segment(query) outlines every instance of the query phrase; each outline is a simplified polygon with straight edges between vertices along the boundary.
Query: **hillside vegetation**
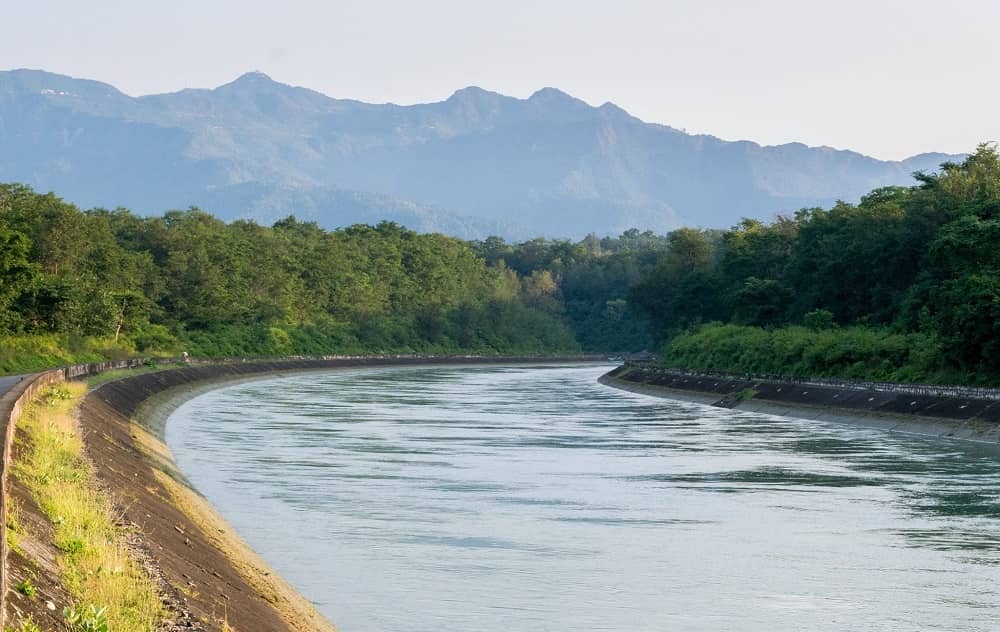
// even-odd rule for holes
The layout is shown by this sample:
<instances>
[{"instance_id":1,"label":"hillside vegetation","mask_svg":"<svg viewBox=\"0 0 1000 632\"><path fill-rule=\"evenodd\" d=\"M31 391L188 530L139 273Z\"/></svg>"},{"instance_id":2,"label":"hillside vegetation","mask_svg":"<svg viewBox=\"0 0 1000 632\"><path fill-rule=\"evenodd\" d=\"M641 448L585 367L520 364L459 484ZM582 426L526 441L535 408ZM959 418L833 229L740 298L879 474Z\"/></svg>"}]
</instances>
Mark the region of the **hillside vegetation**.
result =
<instances>
[{"instance_id":1,"label":"hillside vegetation","mask_svg":"<svg viewBox=\"0 0 1000 632\"><path fill-rule=\"evenodd\" d=\"M652 269L664 239L632 230L616 240L589 238L581 242L536 240L513 245L496 238L471 243L438 234L419 234L392 223L360 225L333 231L290 217L267 227L243 220L226 223L200 210L172 211L158 217L139 217L126 210L81 210L51 194L40 194L21 184L0 185L0 371L10 373L131 354L266 355L395 352L541 353L648 346L651 340L643 322L624 301L627 288Z\"/></svg>"},{"instance_id":2,"label":"hillside vegetation","mask_svg":"<svg viewBox=\"0 0 1000 632\"><path fill-rule=\"evenodd\" d=\"M496 237L471 242L436 234L420 234L390 222L331 230L289 217L266 227L244 219L227 223L195 208L142 218L126 210L82 209L22 185L0 185L0 370L10 372L126 354L261 355L386 352L479 352L634 351L663 344L663 361L671 366L727 371L925 381L997 383L1000 377L1000 174L997 148L984 144L961 163L945 163L938 174L917 174L918 185L875 189L855 204L840 202L828 209L810 208L768 222L746 219L728 231L682 228L663 236L631 229L615 239L590 236L580 241L536 239L513 244Z\"/></svg>"},{"instance_id":3,"label":"hillside vegetation","mask_svg":"<svg viewBox=\"0 0 1000 632\"><path fill-rule=\"evenodd\" d=\"M727 232L682 229L669 234L667 251L649 275L630 290L630 301L653 320L660 337L668 340L661 360L669 366L739 372L759 372L920 381L1000 383L1000 163L995 145L982 145L962 163L946 163L939 174L918 174L918 186L875 189L855 205L841 202L828 209L811 208L769 223L747 219Z\"/></svg>"}]
</instances>

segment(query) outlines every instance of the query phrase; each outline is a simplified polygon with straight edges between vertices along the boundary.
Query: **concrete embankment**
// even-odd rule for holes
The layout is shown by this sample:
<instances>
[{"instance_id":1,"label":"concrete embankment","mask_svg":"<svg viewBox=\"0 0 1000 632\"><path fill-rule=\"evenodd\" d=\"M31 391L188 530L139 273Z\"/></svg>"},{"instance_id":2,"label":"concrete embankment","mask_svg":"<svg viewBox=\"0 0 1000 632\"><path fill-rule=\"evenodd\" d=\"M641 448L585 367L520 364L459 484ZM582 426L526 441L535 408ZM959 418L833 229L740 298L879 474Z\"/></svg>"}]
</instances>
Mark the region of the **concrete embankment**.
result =
<instances>
[{"instance_id":1,"label":"concrete embankment","mask_svg":"<svg viewBox=\"0 0 1000 632\"><path fill-rule=\"evenodd\" d=\"M10 472L13 463L14 437L17 424L25 408L44 387L71 379L95 375L108 370L132 368L142 365L142 360L121 360L64 367L40 373L22 376L15 381L10 379L4 384L5 388L0 397L0 522L4 525L11 524L8 515L11 493L9 488ZM8 609L7 597L11 589L11 583L8 562L10 555L10 548L8 537L0 538L0 627L6 629Z\"/></svg>"},{"instance_id":2,"label":"concrete embankment","mask_svg":"<svg viewBox=\"0 0 1000 632\"><path fill-rule=\"evenodd\" d=\"M602 357L564 356L520 356L498 357L456 356L386 356L244 361L191 365L133 375L103 384L86 395L78 414L86 451L103 490L109 493L121 514L120 521L134 531L129 544L159 586L172 619L162 630L196 629L275 630L334 630L312 605L269 569L196 492L185 484L162 440L163 423L171 411L183 401L225 383L298 373L365 367L597 361ZM43 386L68 379L141 363L131 360L126 363L72 367L25 377L0 400L3 426L3 511L14 496L23 507L31 503L25 490L7 490L6 471L17 454L11 444L20 410ZM2 569L3 614L12 606L23 616L26 604L7 603L12 592L10 578L38 573L38 561L17 556L17 568L9 569L5 546ZM55 562L57 551L50 549L44 555L51 564L52 592L68 597L58 584ZM23 515L39 513L36 527L43 531L47 526L38 511L22 511ZM52 625L61 624L57 613L52 613ZM275 537L295 537L287 533Z\"/></svg>"},{"instance_id":3,"label":"concrete embankment","mask_svg":"<svg viewBox=\"0 0 1000 632\"><path fill-rule=\"evenodd\" d=\"M690 375L656 368L624 365L613 370L598 379L602 384L637 393L763 413L869 426L890 431L958 439L996 444L1000 443L1000 401L956 396L920 394L789 382Z\"/></svg>"}]
</instances>

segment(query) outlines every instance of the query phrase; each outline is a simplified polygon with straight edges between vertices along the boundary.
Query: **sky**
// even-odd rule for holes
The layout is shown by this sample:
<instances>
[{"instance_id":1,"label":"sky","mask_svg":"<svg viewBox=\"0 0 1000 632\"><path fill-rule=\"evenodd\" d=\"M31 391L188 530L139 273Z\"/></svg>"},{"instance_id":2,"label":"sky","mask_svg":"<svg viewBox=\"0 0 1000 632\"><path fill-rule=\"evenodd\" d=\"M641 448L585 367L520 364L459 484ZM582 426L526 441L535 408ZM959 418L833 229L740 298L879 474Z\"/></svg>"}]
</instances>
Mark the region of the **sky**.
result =
<instances>
[{"instance_id":1,"label":"sky","mask_svg":"<svg viewBox=\"0 0 1000 632\"><path fill-rule=\"evenodd\" d=\"M795 141L855 150L883 159L899 159L926 151L969 152L978 142L1000 140L1000 80L1000 3L993 0L934 1L898 0L658 0L503 0L370 0L347 2L332 0L174 0L154 3L131 0L38 0L5 3L0 69L34 68L110 83L128 94L138 95L221 85L248 71L259 70L284 83L307 87L334 97L405 104L443 100L459 88L471 85L522 98L545 86L556 87L596 106L609 100L642 119L730 140L746 139L769 145Z\"/></svg>"}]
</instances>

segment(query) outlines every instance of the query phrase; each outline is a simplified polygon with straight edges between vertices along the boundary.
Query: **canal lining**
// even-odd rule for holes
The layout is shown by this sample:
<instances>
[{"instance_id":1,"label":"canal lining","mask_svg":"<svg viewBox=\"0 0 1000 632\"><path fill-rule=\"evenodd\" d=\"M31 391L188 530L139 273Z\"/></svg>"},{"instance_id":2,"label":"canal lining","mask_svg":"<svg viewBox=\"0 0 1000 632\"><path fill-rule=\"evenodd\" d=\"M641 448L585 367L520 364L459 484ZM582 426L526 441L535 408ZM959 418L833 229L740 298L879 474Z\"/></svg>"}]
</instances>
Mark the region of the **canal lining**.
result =
<instances>
[{"instance_id":1,"label":"canal lining","mask_svg":"<svg viewBox=\"0 0 1000 632\"><path fill-rule=\"evenodd\" d=\"M101 385L88 394L79 412L87 453L95 464L98 476L122 510L124 520L137 526L158 568L179 594L167 595L183 605L185 613L212 629L262 630L334 630L318 611L260 559L194 489L185 481L162 440L168 416L187 400L224 385L300 374L375 367L499 365L544 365L598 361L595 356L509 356L505 357L445 356L438 357L386 356L230 363L192 366L135 375Z\"/></svg>"},{"instance_id":2,"label":"canal lining","mask_svg":"<svg viewBox=\"0 0 1000 632\"><path fill-rule=\"evenodd\" d=\"M893 432L1000 446L1000 402L940 396L933 396L766 381L743 380L666 373L639 367L621 366L598 378L601 384L627 391L662 398L712 405L725 401L725 407L737 410L835 423L858 425Z\"/></svg>"}]
</instances>

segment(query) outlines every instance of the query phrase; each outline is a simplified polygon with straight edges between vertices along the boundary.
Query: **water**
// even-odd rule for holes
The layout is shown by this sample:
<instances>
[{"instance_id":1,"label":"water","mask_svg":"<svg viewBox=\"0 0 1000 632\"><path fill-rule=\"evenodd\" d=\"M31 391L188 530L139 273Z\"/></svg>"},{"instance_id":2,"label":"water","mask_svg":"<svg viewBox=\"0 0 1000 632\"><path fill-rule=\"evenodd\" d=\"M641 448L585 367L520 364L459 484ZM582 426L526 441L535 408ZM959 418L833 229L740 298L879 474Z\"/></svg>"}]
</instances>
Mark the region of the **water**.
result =
<instances>
[{"instance_id":1,"label":"water","mask_svg":"<svg viewBox=\"0 0 1000 632\"><path fill-rule=\"evenodd\" d=\"M920 439L855 427L725 410L625 393L594 382L607 366L378 369L281 378L226 387L188 402L168 422L168 441L182 470L260 554L346 632L756 630L1000 630L1000 457L958 443Z\"/></svg>"}]
</instances>

